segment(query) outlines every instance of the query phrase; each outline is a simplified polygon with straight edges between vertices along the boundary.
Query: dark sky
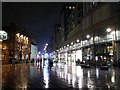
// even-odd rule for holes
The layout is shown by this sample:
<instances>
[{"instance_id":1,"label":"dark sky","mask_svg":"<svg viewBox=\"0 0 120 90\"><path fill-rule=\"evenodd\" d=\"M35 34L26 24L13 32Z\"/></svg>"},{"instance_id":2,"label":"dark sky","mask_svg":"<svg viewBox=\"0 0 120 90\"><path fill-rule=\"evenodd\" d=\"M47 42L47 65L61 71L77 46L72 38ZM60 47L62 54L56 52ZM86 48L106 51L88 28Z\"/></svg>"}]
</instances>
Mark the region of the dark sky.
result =
<instances>
[{"instance_id":1,"label":"dark sky","mask_svg":"<svg viewBox=\"0 0 120 90\"><path fill-rule=\"evenodd\" d=\"M21 28L25 28L28 34L35 40L39 42L39 47L40 49L44 48L45 43L49 42L50 39L53 33L54 29L54 24L58 23L60 18L60 12L62 8L63 4L61 1L61 3L59 2L25 2L27 3L23 2L5 2L3 3L2 4L2 25L7 25L7 26L12 22L16 23L17 26Z\"/></svg>"}]
</instances>

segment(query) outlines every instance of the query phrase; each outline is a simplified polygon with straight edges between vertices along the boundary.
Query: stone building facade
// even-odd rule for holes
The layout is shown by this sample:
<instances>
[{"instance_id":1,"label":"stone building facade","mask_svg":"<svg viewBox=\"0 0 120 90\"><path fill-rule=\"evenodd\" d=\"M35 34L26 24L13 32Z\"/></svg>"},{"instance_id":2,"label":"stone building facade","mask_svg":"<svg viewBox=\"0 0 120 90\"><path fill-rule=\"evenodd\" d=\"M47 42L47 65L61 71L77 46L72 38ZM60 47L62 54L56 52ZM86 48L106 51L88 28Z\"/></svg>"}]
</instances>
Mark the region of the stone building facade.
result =
<instances>
[{"instance_id":1,"label":"stone building facade","mask_svg":"<svg viewBox=\"0 0 120 90\"><path fill-rule=\"evenodd\" d=\"M11 24L10 26L6 26L2 28L3 30L7 32L8 38L7 40L2 41L2 64L9 64L13 62L14 59L16 63L25 62L29 62L30 58L31 50L31 40L27 35L25 32L21 32L17 30L17 28L15 24Z\"/></svg>"}]
</instances>

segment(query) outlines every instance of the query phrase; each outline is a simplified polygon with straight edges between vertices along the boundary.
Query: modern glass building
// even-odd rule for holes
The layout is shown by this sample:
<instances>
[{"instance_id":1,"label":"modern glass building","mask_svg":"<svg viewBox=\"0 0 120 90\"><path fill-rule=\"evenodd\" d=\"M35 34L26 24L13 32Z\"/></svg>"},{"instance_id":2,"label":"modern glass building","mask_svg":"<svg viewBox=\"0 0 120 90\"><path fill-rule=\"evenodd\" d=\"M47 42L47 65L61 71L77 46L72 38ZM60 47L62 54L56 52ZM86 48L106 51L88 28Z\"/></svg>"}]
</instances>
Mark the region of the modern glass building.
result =
<instances>
[{"instance_id":1,"label":"modern glass building","mask_svg":"<svg viewBox=\"0 0 120 90\"><path fill-rule=\"evenodd\" d=\"M120 2L93 2L78 2L80 3L75 3L70 6L71 4L69 3L65 5L61 14L61 31L57 34L62 36L60 38L59 36L59 41L56 43L59 43L58 49L56 51L58 58L59 62L63 62L68 65L70 66L75 65L75 63L79 58L81 62L82 61L86 61L84 62L91 61L91 64L95 64L102 61L110 61L114 64L112 65L118 65L120 61L119 62L120 57L119 52L120 54ZM65 14L68 13L69 11L69 14Z\"/></svg>"}]
</instances>

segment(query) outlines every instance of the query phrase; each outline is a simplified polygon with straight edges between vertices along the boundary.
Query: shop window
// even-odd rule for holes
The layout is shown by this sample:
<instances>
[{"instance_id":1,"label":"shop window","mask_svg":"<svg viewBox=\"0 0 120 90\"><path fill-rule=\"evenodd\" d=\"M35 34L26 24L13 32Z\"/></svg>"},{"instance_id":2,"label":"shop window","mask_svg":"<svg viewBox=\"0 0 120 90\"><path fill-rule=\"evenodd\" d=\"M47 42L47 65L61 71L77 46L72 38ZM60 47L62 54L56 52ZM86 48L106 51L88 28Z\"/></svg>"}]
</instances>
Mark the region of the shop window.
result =
<instances>
[{"instance_id":1,"label":"shop window","mask_svg":"<svg viewBox=\"0 0 120 90\"><path fill-rule=\"evenodd\" d=\"M2 45L0 43L0 49L2 49Z\"/></svg>"},{"instance_id":2,"label":"shop window","mask_svg":"<svg viewBox=\"0 0 120 90\"><path fill-rule=\"evenodd\" d=\"M4 45L2 49L5 50L8 48L5 46Z\"/></svg>"}]
</instances>

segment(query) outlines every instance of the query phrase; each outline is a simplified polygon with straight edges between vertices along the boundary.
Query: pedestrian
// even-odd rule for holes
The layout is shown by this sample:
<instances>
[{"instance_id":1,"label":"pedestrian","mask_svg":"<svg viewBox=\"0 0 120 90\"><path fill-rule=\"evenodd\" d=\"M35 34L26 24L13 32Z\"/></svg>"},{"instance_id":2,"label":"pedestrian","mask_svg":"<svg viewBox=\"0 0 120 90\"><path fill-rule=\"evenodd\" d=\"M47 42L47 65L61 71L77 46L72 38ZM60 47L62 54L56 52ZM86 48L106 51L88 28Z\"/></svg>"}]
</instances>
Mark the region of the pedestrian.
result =
<instances>
[{"instance_id":1,"label":"pedestrian","mask_svg":"<svg viewBox=\"0 0 120 90\"><path fill-rule=\"evenodd\" d=\"M15 59L12 60L12 65L15 65Z\"/></svg>"},{"instance_id":2,"label":"pedestrian","mask_svg":"<svg viewBox=\"0 0 120 90\"><path fill-rule=\"evenodd\" d=\"M50 70L53 66L53 61L51 60L50 59L49 64Z\"/></svg>"}]
</instances>

